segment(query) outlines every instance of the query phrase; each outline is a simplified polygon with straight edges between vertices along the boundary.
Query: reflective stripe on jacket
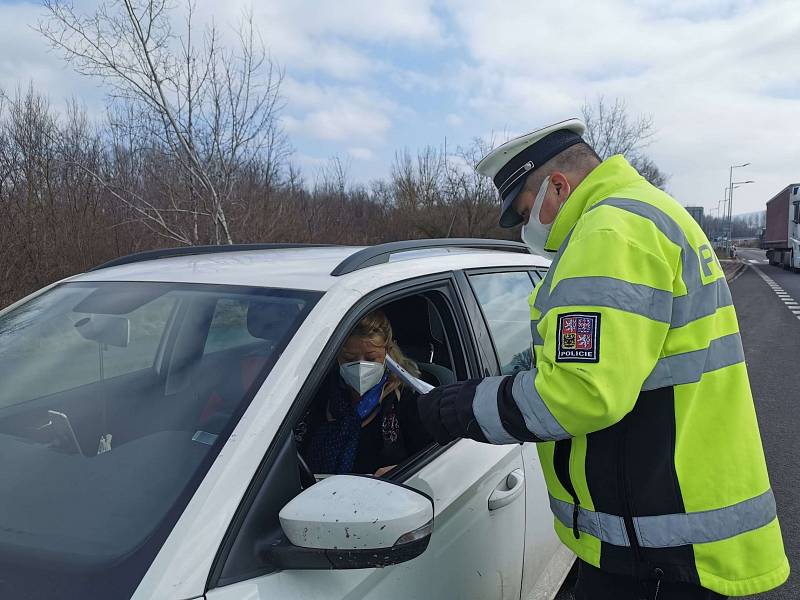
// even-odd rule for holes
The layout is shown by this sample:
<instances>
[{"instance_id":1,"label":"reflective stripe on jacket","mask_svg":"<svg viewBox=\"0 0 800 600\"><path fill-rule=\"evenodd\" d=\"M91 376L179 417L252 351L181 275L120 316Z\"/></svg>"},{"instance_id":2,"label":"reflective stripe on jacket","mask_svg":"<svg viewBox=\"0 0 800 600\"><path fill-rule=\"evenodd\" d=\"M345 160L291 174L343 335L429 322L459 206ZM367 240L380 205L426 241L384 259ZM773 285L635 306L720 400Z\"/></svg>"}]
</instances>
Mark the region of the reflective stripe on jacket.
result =
<instances>
[{"instance_id":1,"label":"reflective stripe on jacket","mask_svg":"<svg viewBox=\"0 0 800 600\"><path fill-rule=\"evenodd\" d=\"M603 161L571 194L554 223L547 246L559 250L545 278L530 297L535 367L514 376L487 378L478 385L472 409L484 435L491 442L543 441L538 446L558 535L581 559L610 572L694 583L724 595L737 596L762 592L784 583L789 572L757 424L736 315L724 274L702 229L676 201L644 180L621 156Z\"/></svg>"}]
</instances>

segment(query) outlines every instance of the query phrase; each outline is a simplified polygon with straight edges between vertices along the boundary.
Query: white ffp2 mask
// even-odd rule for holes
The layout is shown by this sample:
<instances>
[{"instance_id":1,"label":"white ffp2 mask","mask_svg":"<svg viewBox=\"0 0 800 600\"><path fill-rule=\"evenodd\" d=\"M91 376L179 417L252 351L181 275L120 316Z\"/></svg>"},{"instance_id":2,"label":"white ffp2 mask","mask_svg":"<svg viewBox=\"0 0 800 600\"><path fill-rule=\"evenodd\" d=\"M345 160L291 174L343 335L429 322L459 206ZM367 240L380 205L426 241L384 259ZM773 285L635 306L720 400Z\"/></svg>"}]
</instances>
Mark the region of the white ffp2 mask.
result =
<instances>
[{"instance_id":1,"label":"white ffp2 mask","mask_svg":"<svg viewBox=\"0 0 800 600\"><path fill-rule=\"evenodd\" d=\"M560 203L556 214L551 222L547 224L542 224L540 217L540 213L550 180L548 175L542 182L534 202L528 222L523 225L521 231L521 240L536 254L547 257L552 257L556 252L544 249L553 224L559 213L564 202Z\"/></svg>"},{"instance_id":2,"label":"white ffp2 mask","mask_svg":"<svg viewBox=\"0 0 800 600\"><path fill-rule=\"evenodd\" d=\"M345 383L348 385L360 395L362 395L370 389L378 384L383 376L385 369L385 364L367 361L355 361L340 365L340 374Z\"/></svg>"}]
</instances>

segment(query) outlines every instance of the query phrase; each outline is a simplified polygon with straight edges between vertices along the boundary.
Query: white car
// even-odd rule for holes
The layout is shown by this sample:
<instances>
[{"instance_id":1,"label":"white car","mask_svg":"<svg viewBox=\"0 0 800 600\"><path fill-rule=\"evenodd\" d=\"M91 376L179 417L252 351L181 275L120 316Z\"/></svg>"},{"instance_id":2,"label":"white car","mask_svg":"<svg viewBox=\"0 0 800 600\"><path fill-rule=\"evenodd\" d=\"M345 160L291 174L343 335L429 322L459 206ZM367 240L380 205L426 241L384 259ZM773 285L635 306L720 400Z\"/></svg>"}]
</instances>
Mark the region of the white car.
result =
<instances>
[{"instance_id":1,"label":"white car","mask_svg":"<svg viewBox=\"0 0 800 600\"><path fill-rule=\"evenodd\" d=\"M461 439L444 447L432 443L382 477L312 474L298 453L294 431L355 322L378 306L390 317L398 343L432 385L515 371L531 364L528 297L549 262L514 242L463 239L399 242L366 248L270 245L164 250L125 257L48 287L0 312L0 598L234 600L391 599L550 599L556 594L575 557L555 537L547 494L534 444L494 446Z\"/></svg>"}]
</instances>

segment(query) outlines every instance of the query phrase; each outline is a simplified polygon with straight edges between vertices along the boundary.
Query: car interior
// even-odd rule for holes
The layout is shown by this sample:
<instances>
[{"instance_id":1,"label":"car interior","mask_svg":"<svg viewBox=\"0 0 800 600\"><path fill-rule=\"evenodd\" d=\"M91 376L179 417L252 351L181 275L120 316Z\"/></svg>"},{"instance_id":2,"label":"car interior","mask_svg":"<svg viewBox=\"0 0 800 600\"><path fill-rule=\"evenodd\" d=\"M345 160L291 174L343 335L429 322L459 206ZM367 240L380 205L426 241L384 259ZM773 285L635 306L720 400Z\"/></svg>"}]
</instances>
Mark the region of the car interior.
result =
<instances>
[{"instance_id":1,"label":"car interior","mask_svg":"<svg viewBox=\"0 0 800 600\"><path fill-rule=\"evenodd\" d=\"M96 457L96 441L104 429L112 434L115 448L138 438L161 431L185 431L193 433L200 430L217 435L259 374L273 365L279 356L273 350L279 341L274 337L279 323L291 323L300 312L297 304L279 304L272 301L251 300L245 307L247 343L235 343L221 350L208 352L217 299L197 299L176 308L176 326L182 332L160 342L170 346L166 363L111 377L0 409L0 432L22 437L67 453L79 453L86 457ZM65 415L77 441L51 438L50 424L52 417L49 411ZM157 409L149 409L147 404L158 403Z\"/></svg>"},{"instance_id":2,"label":"car interior","mask_svg":"<svg viewBox=\"0 0 800 600\"><path fill-rule=\"evenodd\" d=\"M466 372L461 353L453 343L455 323L443 297L436 291L407 296L373 308L383 310L391 323L396 342L406 356L416 364L420 371L420 379L434 386L450 384L466 377ZM311 485L320 477L328 474L312 473L301 453L298 453L301 472L301 478L304 487ZM431 443L429 447L408 457L387 475L406 466L435 445ZM335 368L335 357L330 362L328 369ZM323 401L323 397L313 394L317 402Z\"/></svg>"},{"instance_id":3,"label":"car interior","mask_svg":"<svg viewBox=\"0 0 800 600\"><path fill-rule=\"evenodd\" d=\"M0 550L13 547L17 553L26 536L52 552L62 552L92 563L123 554L136 547L152 528L152 519L166 513L194 473L205 463L219 435L231 429L234 414L245 409L245 401L279 357L302 313L311 308L300 301L271 297L200 295L179 297L169 313L169 326L155 331L160 339L153 342L153 363L149 367L103 377L85 376L85 383L73 388L54 375L54 385L69 388L24 400L24 387L10 383L4 389L8 397L0 398L0 454L15 457L0 480L0 496L5 499L0 521ZM113 343L128 345L120 331L130 331L131 340L149 324L132 310L123 316L86 313L57 315L71 340L77 340L78 333L95 345L87 354L87 364L106 361L106 372L112 371ZM0 356L0 372L23 371L18 358ZM226 310L216 330L214 326L224 301L238 303L236 311ZM52 509L52 493L59 495L59 506L71 516L68 520ZM86 333L92 320L103 323L92 336ZM107 449L97 442L107 437ZM63 363L74 369L77 361Z\"/></svg>"},{"instance_id":4,"label":"car interior","mask_svg":"<svg viewBox=\"0 0 800 600\"><path fill-rule=\"evenodd\" d=\"M458 380L454 366L453 350L448 339L442 315L443 307L437 305L431 296L422 294L412 296L391 302L382 307L390 321L398 344L405 354L415 362L421 371L423 380L435 386L450 384ZM445 310L445 317L451 318Z\"/></svg>"},{"instance_id":5,"label":"car interior","mask_svg":"<svg viewBox=\"0 0 800 600\"><path fill-rule=\"evenodd\" d=\"M317 481L316 474L311 472L298 450L293 432L298 422L294 421L291 429L278 439L267 468L257 475L241 507L241 518L223 550L212 579L218 585L225 585L281 569L291 552L286 546L278 517L280 510L301 491ZM385 312L391 323L396 341L406 356L415 361L421 372L421 378L432 385L443 385L468 378L468 369L454 314L444 293L432 290L410 295L370 307L361 314L379 308ZM429 447L408 457L383 477L400 483L442 450L437 444L431 443ZM308 409L323 381L302 395L294 413L299 420ZM331 355L329 366L333 366L336 357Z\"/></svg>"}]
</instances>

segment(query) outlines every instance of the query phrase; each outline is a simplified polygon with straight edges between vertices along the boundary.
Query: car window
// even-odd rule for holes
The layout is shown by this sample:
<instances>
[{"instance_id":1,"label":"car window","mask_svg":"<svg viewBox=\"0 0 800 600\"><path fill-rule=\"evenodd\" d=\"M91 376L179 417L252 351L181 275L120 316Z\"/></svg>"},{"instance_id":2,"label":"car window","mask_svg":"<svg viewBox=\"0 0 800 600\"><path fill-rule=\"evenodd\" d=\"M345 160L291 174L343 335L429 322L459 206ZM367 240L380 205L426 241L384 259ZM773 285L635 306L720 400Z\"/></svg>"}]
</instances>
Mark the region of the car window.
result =
<instances>
[{"instance_id":1,"label":"car window","mask_svg":"<svg viewBox=\"0 0 800 600\"><path fill-rule=\"evenodd\" d=\"M151 367L154 361L168 318L175 305L175 296L162 296L130 312L124 316L93 315L53 310L51 306L52 296L46 295L32 301L17 311L16 319L5 319L7 331L0 331L0 356L5 364L15 364L14 372L3 375L3 390L0 394L0 406L17 403ZM84 288L64 289L60 295L76 303L90 294L90 290ZM103 326L117 338L97 341L91 333ZM66 355L69 359L70 369L60 369ZM17 334L13 337L8 335L13 327ZM34 368L38 370L38 377L30 370Z\"/></svg>"},{"instance_id":2,"label":"car window","mask_svg":"<svg viewBox=\"0 0 800 600\"><path fill-rule=\"evenodd\" d=\"M247 314L249 303L242 299L224 298L217 301L205 345L204 352L206 354L250 344L257 343L260 339L251 335L247 327Z\"/></svg>"},{"instance_id":3,"label":"car window","mask_svg":"<svg viewBox=\"0 0 800 600\"><path fill-rule=\"evenodd\" d=\"M152 367L169 318L176 305L176 298L172 296L162 296L133 311L125 317L129 320L129 338L127 347L116 347L109 345L105 350L107 354L104 360L105 371L102 377L114 377Z\"/></svg>"},{"instance_id":4,"label":"car window","mask_svg":"<svg viewBox=\"0 0 800 600\"><path fill-rule=\"evenodd\" d=\"M331 472L312 470L311 465L330 453L344 456L346 452L354 453L352 472L366 472L358 470L359 445L364 441L368 450L372 448L385 463L370 467L397 466L383 476L395 481L404 481L439 450L420 421L415 402L417 395L409 391L388 398L375 415L374 426L362 428L357 424L348 431L347 418L340 419L341 427L327 417L331 410L344 414L343 407L335 401L337 386L347 386L339 377L335 349L325 358L328 362L319 370L320 378L313 389L307 389L308 397L298 396L295 416L282 451L276 455L259 486L259 490L242 521L215 585L223 585L251 577L253 572L266 572L273 567L265 556L253 551L267 540L283 540L278 514L292 497L301 491L300 480L305 486L317 476L327 475ZM396 342L403 354L419 368L421 378L436 386L476 376L475 357L469 348L465 348L459 330L466 318L458 312L453 289L438 286L424 292L397 298L378 307L390 321ZM358 444L342 443L351 440L352 431L363 432ZM398 400L391 408L388 401L393 397Z\"/></svg>"},{"instance_id":5,"label":"car window","mask_svg":"<svg viewBox=\"0 0 800 600\"><path fill-rule=\"evenodd\" d=\"M296 441L306 463L315 474L348 473L371 474L404 462L434 443L422 425L416 407L417 392L387 371L385 389L397 389L381 400L371 427L364 422L361 429L349 434L358 438L351 455L334 461L336 442L320 442L333 436L332 427L321 415L331 414L344 421L353 410L349 387L340 374L336 359L332 359L325 369L327 374L311 401L311 407L294 428ZM439 294L418 294L395 300L372 311L357 327L381 327L372 331L391 330L393 358L415 377L433 386L452 384L459 380L459 373L453 368L463 363L455 333L455 321ZM460 368L462 377L467 374Z\"/></svg>"},{"instance_id":6,"label":"car window","mask_svg":"<svg viewBox=\"0 0 800 600\"><path fill-rule=\"evenodd\" d=\"M487 273L469 275L469 279L484 315L495 349L502 374L512 374L532 367L529 297L533 290L534 285L528 272L515 272Z\"/></svg>"},{"instance_id":7,"label":"car window","mask_svg":"<svg viewBox=\"0 0 800 600\"><path fill-rule=\"evenodd\" d=\"M0 454L3 458L3 476L0 480L0 564L25 564L25 569L12 574L11 589L22 580L32 597L65 598L129 597L134 590L122 591L146 570L253 395L320 296L318 292L233 286L137 282L64 283L0 316ZM215 314L217 318L216 353L203 353ZM158 355L159 369L151 368Z\"/></svg>"}]
</instances>

